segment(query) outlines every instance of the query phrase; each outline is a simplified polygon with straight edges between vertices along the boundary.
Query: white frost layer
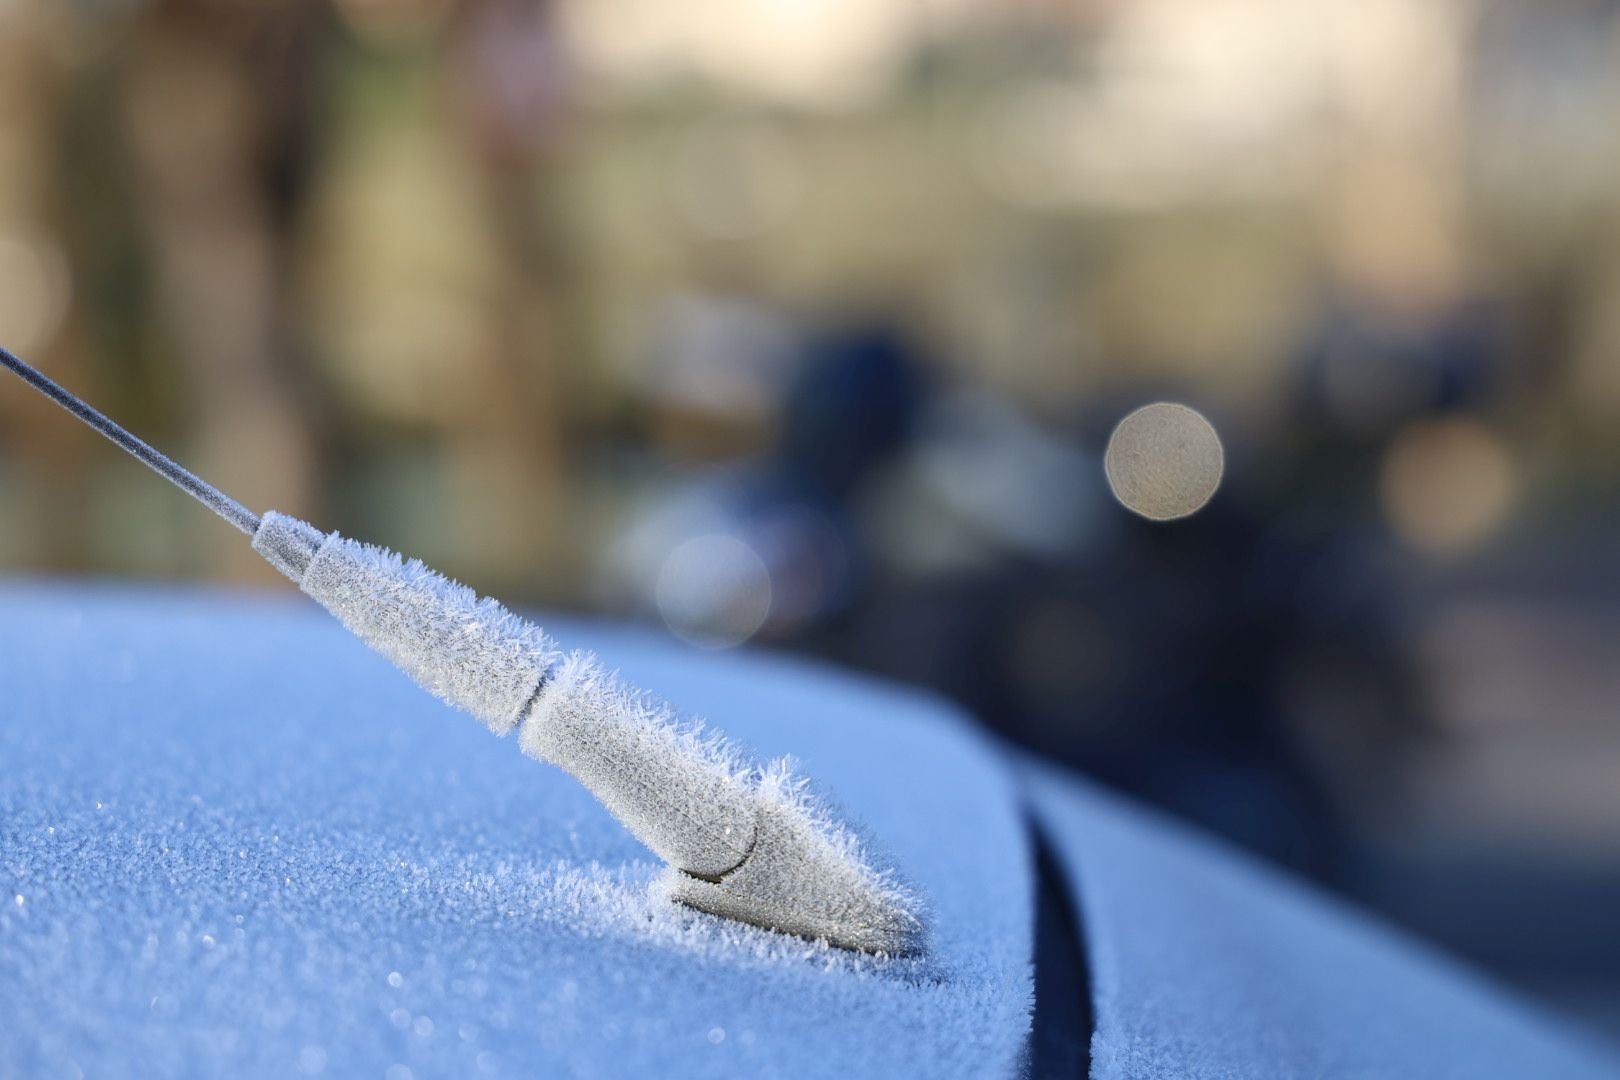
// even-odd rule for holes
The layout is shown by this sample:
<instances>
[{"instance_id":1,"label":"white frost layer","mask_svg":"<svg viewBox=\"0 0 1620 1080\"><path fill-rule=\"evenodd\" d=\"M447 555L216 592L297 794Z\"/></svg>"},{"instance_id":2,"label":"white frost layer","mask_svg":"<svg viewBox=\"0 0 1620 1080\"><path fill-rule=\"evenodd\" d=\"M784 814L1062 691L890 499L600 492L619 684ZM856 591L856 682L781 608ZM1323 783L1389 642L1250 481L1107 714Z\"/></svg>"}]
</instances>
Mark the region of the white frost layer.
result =
<instances>
[{"instance_id":1,"label":"white frost layer","mask_svg":"<svg viewBox=\"0 0 1620 1080\"><path fill-rule=\"evenodd\" d=\"M901 979L937 976L936 962L920 956L876 957L831 946L826 943L705 915L670 900L670 871L659 871L650 863L635 862L609 867L596 863L581 865L561 861L523 873L523 916L561 927L582 938L611 938L656 946L686 960L701 959L732 964L793 965L808 964L826 971L884 975ZM463 886L467 907L475 909L481 897L515 891L488 874L469 877Z\"/></svg>"},{"instance_id":2,"label":"white frost layer","mask_svg":"<svg viewBox=\"0 0 1620 1080\"><path fill-rule=\"evenodd\" d=\"M560 766L586 786L634 835L675 868L667 887L674 900L714 914L867 952L906 953L920 949L922 925L911 896L878 870L853 835L809 798L805 782L793 779L785 761L759 770L699 721L681 721L667 705L619 682L585 652L562 659L554 643L539 629L422 564L333 535L321 542L302 577L301 588L331 611L344 625L426 688L503 734L521 722L520 746L527 755Z\"/></svg>"},{"instance_id":3,"label":"white frost layer","mask_svg":"<svg viewBox=\"0 0 1620 1080\"><path fill-rule=\"evenodd\" d=\"M532 757L559 765L586 785L631 831L661 857L691 873L719 877L741 864L754 846L757 811L742 763L718 734L707 733L700 722L679 723L668 706L616 682L589 654L576 652L558 666L528 712L519 735L521 748Z\"/></svg>"},{"instance_id":4,"label":"white frost layer","mask_svg":"<svg viewBox=\"0 0 1620 1080\"><path fill-rule=\"evenodd\" d=\"M858 836L811 797L808 782L793 775L790 761L777 761L763 774L758 791L758 836L749 858L733 872L713 882L674 871L665 877L671 898L701 910L760 926L873 953L908 954L922 951L924 931L917 898L888 872L878 870Z\"/></svg>"},{"instance_id":5,"label":"white frost layer","mask_svg":"<svg viewBox=\"0 0 1620 1080\"><path fill-rule=\"evenodd\" d=\"M521 747L530 755L559 765L584 782L630 830L674 867L663 883L673 899L704 911L764 927L869 952L908 953L920 949L922 927L913 898L887 875L876 871L858 839L811 798L806 781L795 778L787 760L756 770L718 733L706 730L700 721L681 721L665 703L619 683L588 653L574 653L557 668L533 704L519 734Z\"/></svg>"},{"instance_id":6,"label":"white frost layer","mask_svg":"<svg viewBox=\"0 0 1620 1080\"><path fill-rule=\"evenodd\" d=\"M353 633L441 699L472 714L498 735L508 733L561 653L553 641L535 625L510 613L501 604L441 575L417 560L406 560L386 549L358 543L334 534L328 537L310 562L299 587L333 613Z\"/></svg>"}]
</instances>

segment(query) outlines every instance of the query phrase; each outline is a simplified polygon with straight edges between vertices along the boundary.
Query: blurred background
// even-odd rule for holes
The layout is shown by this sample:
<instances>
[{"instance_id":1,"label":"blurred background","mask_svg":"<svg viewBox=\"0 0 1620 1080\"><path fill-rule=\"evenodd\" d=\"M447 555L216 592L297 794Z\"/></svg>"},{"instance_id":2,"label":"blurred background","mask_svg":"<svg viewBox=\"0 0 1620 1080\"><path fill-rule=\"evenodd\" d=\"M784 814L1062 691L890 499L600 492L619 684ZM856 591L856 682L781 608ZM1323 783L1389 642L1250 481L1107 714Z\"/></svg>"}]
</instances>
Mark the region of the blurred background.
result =
<instances>
[{"instance_id":1,"label":"blurred background","mask_svg":"<svg viewBox=\"0 0 1620 1080\"><path fill-rule=\"evenodd\" d=\"M1620 1L1606 0L706 0L0 0L0 340L251 506L284 510L395 547L511 601L641 619L710 649L753 644L817 655L943 692L1008 737L1189 818L1386 914L1594 1027L1620 1037L1620 116ZM0 571L273 582L240 538L13 382L0 383ZM1120 419L1160 399L1189 405L1194 427L1162 426L1103 458Z\"/></svg>"}]
</instances>

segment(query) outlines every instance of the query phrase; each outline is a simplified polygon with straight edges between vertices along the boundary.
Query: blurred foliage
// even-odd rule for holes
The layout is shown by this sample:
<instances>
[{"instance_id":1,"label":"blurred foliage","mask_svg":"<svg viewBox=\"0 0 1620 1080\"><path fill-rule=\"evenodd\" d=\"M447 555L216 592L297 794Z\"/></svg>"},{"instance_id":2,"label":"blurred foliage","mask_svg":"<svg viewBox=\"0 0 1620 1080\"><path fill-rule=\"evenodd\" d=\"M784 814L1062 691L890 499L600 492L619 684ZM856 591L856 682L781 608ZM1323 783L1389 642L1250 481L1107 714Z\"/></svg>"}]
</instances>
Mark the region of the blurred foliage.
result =
<instances>
[{"instance_id":1,"label":"blurred foliage","mask_svg":"<svg viewBox=\"0 0 1620 1080\"><path fill-rule=\"evenodd\" d=\"M1367 329L1329 344L1328 406L1341 412L1385 408L1388 348L1488 307L1496 379L1476 434L1505 455L1513 492L1451 546L1466 547L1542 501L1609 482L1620 406L1618 140L1606 118L1620 95L1620 36L1604 4L1296 4L1259 0L983 4L962 0L776 5L710 0L677 17L651 1L353 0L256 5L217 0L74 3L14 0L5 5L0 264L7 341L247 499L393 539L515 595L578 604L602 540L620 527L629 493L678 469L767 446L797 338L848 314L894 318L922 338L943 377L1003 395L1042 423L1062 423L1100 398L1165 386L1224 414L1263 452L1295 406L1300 349L1333 316ZM7 394L6 518L0 548L12 565L266 578L208 523L144 494L117 463ZM1388 510L1421 547L1457 530L1407 519L1426 503L1421 493L1391 496Z\"/></svg>"}]
</instances>

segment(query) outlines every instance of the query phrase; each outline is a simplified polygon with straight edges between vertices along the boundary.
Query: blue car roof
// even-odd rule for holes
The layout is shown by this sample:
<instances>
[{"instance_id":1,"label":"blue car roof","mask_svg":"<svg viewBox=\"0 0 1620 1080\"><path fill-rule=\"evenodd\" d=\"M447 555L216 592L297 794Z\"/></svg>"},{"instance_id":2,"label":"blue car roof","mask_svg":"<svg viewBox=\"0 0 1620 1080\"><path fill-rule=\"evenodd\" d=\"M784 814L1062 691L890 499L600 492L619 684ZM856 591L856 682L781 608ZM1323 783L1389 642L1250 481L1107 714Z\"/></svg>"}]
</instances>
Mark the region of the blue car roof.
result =
<instances>
[{"instance_id":1,"label":"blue car roof","mask_svg":"<svg viewBox=\"0 0 1620 1080\"><path fill-rule=\"evenodd\" d=\"M1066 774L1007 754L939 701L785 659L694 651L636 631L561 623L552 629L768 756L794 753L930 900L931 948L922 960L878 962L666 905L649 890L658 862L575 783L433 701L312 607L293 599L18 583L0 589L0 968L0 1075L463 1076L1015 1076L1028 1067L1036 877L1026 813L1046 839L1085 943L1095 1077L1590 1077L1619 1075L1603 1054L1446 961L1309 890Z\"/></svg>"},{"instance_id":2,"label":"blue car roof","mask_svg":"<svg viewBox=\"0 0 1620 1080\"><path fill-rule=\"evenodd\" d=\"M1306 885L1193 830L1047 765L1026 761L1021 768L1031 805L1078 912L1091 977L1092 1076L1101 1080L1322 1077L1430 1080L1434 1078L1612 1078L1620 1076L1620 1061L1425 946Z\"/></svg>"},{"instance_id":3,"label":"blue car roof","mask_svg":"<svg viewBox=\"0 0 1620 1080\"><path fill-rule=\"evenodd\" d=\"M649 892L660 864L574 781L434 701L310 604L195 593L13 585L0 592L0 1009L0 1075L393 1076L1008 1076L1017 1072L1028 1024L1032 875L1014 784L985 739L931 701L787 661L708 654L632 632L558 625L555 632L769 756L792 752L894 858L931 903L931 952L921 960L880 962L674 907Z\"/></svg>"}]
</instances>

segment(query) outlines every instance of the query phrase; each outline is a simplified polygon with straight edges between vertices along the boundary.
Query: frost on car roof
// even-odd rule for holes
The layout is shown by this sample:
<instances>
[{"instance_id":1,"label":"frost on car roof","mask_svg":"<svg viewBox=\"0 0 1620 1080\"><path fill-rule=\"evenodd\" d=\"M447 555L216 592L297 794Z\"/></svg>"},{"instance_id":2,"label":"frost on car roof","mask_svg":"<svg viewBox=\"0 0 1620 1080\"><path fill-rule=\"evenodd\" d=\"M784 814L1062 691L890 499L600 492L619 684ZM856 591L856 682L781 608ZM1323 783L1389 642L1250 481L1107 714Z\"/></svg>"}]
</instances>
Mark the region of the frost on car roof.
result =
<instances>
[{"instance_id":1,"label":"frost on car roof","mask_svg":"<svg viewBox=\"0 0 1620 1080\"><path fill-rule=\"evenodd\" d=\"M0 589L0 763L0 1011L8 1017L0 1074L295 1075L423 1077L445 1075L1013 1075L1028 1027L1032 871L1011 785L977 735L929 701L785 661L704 654L631 633L573 627L568 632L681 706L706 715L764 756L792 753L890 853L930 904L930 954L918 960L878 961L688 911L655 895L660 864L569 777L528 760L431 699L318 611L298 604L159 592L12 585Z\"/></svg>"},{"instance_id":2,"label":"frost on car roof","mask_svg":"<svg viewBox=\"0 0 1620 1080\"><path fill-rule=\"evenodd\" d=\"M1049 765L1026 765L1034 816L1067 872L1080 912L1091 973L1095 1030L1091 1051L1094 1080L1220 1077L1230 1080L1272 1080L1276 1077L1507 1080L1599 1080L1620 1074L1603 1052L1431 950L1288 877Z\"/></svg>"}]
</instances>

